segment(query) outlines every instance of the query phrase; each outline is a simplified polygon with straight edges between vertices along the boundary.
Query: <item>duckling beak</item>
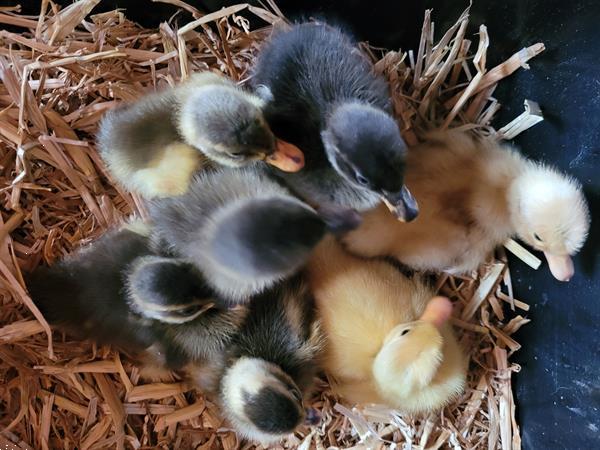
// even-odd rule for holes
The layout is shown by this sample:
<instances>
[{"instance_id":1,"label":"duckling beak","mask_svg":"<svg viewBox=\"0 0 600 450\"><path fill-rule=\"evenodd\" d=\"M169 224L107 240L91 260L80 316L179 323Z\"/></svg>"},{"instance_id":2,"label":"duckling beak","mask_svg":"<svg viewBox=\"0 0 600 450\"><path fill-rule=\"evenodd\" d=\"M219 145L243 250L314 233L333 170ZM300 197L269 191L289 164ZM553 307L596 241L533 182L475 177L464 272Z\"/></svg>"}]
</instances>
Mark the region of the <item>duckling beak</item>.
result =
<instances>
[{"instance_id":1,"label":"duckling beak","mask_svg":"<svg viewBox=\"0 0 600 450\"><path fill-rule=\"evenodd\" d=\"M574 274L574 265L572 260L570 256L566 255L560 256L551 254L547 252L543 252L546 258L551 272L556 279L560 281L567 282L571 279Z\"/></svg>"},{"instance_id":2,"label":"duckling beak","mask_svg":"<svg viewBox=\"0 0 600 450\"><path fill-rule=\"evenodd\" d=\"M451 316L453 307L452 304L448 298L440 296L436 296L429 301L422 316L421 316L420 320L432 323L436 328L440 328Z\"/></svg>"},{"instance_id":3,"label":"duckling beak","mask_svg":"<svg viewBox=\"0 0 600 450\"><path fill-rule=\"evenodd\" d=\"M285 172L296 172L302 169L304 166L305 161L303 152L297 147L287 142L277 139L276 148L274 152L265 158L265 162L272 165Z\"/></svg>"},{"instance_id":4,"label":"duckling beak","mask_svg":"<svg viewBox=\"0 0 600 450\"><path fill-rule=\"evenodd\" d=\"M418 216L419 210L417 202L406 186L403 186L399 193L390 193L386 191L383 192L382 199L385 204L392 213L402 222L409 222L413 220Z\"/></svg>"},{"instance_id":5,"label":"duckling beak","mask_svg":"<svg viewBox=\"0 0 600 450\"><path fill-rule=\"evenodd\" d=\"M304 421L305 425L310 426L315 426L319 424L321 420L321 415L317 409L313 408L310 407L305 409L305 419Z\"/></svg>"}]
</instances>

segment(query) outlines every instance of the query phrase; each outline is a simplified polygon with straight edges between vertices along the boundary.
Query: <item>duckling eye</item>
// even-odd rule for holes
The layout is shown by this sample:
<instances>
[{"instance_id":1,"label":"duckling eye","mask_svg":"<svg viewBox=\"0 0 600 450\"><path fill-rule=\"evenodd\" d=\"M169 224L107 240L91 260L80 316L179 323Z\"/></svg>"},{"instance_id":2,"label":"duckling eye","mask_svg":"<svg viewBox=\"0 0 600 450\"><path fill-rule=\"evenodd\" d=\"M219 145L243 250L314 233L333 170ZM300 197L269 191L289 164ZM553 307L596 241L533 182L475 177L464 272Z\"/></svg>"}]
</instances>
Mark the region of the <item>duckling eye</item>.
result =
<instances>
[{"instance_id":1,"label":"duckling eye","mask_svg":"<svg viewBox=\"0 0 600 450\"><path fill-rule=\"evenodd\" d=\"M406 329L402 331L400 336L403 336L409 333L410 331L410 329Z\"/></svg>"},{"instance_id":2,"label":"duckling eye","mask_svg":"<svg viewBox=\"0 0 600 450\"><path fill-rule=\"evenodd\" d=\"M242 159L243 157L243 153L229 152L227 154L230 158L235 159Z\"/></svg>"},{"instance_id":3,"label":"duckling eye","mask_svg":"<svg viewBox=\"0 0 600 450\"><path fill-rule=\"evenodd\" d=\"M193 305L195 306L190 306L183 309L179 310L179 314L183 316L190 316L196 313L201 309L201 305Z\"/></svg>"},{"instance_id":4,"label":"duckling eye","mask_svg":"<svg viewBox=\"0 0 600 450\"><path fill-rule=\"evenodd\" d=\"M369 185L369 181L365 177L358 173L356 173L355 176L356 181L360 184L364 186L368 186Z\"/></svg>"},{"instance_id":5,"label":"duckling eye","mask_svg":"<svg viewBox=\"0 0 600 450\"><path fill-rule=\"evenodd\" d=\"M536 233L533 234L534 238L535 239L540 242L544 242L543 241L540 236Z\"/></svg>"}]
</instances>

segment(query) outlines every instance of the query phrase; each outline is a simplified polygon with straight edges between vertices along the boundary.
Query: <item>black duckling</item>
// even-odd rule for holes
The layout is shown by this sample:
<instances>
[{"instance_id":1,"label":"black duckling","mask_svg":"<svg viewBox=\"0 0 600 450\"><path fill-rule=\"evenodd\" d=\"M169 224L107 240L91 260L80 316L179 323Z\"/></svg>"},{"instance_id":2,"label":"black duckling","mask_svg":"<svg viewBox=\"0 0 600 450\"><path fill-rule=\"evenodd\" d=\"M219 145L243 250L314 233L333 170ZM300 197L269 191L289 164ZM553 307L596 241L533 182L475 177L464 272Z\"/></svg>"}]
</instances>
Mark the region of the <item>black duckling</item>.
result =
<instances>
[{"instance_id":1,"label":"black duckling","mask_svg":"<svg viewBox=\"0 0 600 450\"><path fill-rule=\"evenodd\" d=\"M388 85L383 78L374 74L370 64L351 38L341 30L326 24L304 23L276 33L259 51L252 81L257 93L267 101L264 111L267 121L276 135L298 146L305 154L305 169L295 174L277 174L299 195L313 205L337 204L362 211L372 209L381 199L400 220L412 221L418 214L417 203L403 183L406 147L396 123L391 114L391 104Z\"/></svg>"},{"instance_id":2,"label":"black duckling","mask_svg":"<svg viewBox=\"0 0 600 450\"><path fill-rule=\"evenodd\" d=\"M239 167L263 160L283 170L300 170L304 163L303 154L293 145L275 139L262 114L263 101L258 97L243 90L224 77L210 72L203 72L194 75L187 81L174 88L145 96L135 103L109 111L101 122L98 135L99 150L109 169L118 181L129 190L142 193L147 197L178 195L186 191L192 176L202 165L202 154L212 161L227 166Z\"/></svg>"},{"instance_id":3,"label":"black duckling","mask_svg":"<svg viewBox=\"0 0 600 450\"><path fill-rule=\"evenodd\" d=\"M188 192L181 196L157 199L150 203L150 213L153 223L153 235L157 244L173 255L190 261L200 268L212 287L224 297L237 302L245 302L248 297L265 289L295 272L306 260L311 251L327 231L340 232L355 228L360 222L360 218L354 211L333 209L317 214L315 210L289 194L287 190L265 174L255 169L232 169L223 168L213 171L208 171L198 174L192 183Z\"/></svg>"},{"instance_id":4,"label":"black duckling","mask_svg":"<svg viewBox=\"0 0 600 450\"><path fill-rule=\"evenodd\" d=\"M207 324L219 321L234 331L238 320L234 314L217 313L217 309L208 307L223 305L227 302L216 295L204 282L199 272L186 262L162 257L156 254L147 235L138 228L127 227L110 231L90 245L82 248L53 266L40 268L28 277L27 284L30 294L48 321L52 324L65 328L79 338L92 339L104 344L113 344L136 354L149 348L160 348L161 363L179 369L183 364L182 355L193 355L195 359L207 358L212 355L198 349L219 349L227 339L203 332L206 327L196 326L203 322ZM191 341L177 340L175 330L186 328L192 322L204 345L196 347Z\"/></svg>"},{"instance_id":5,"label":"black duckling","mask_svg":"<svg viewBox=\"0 0 600 450\"><path fill-rule=\"evenodd\" d=\"M305 418L303 400L312 387L322 340L320 329L314 310L314 301L300 273L252 299L246 306L229 309L221 306L224 302L206 286L196 270L187 263L153 254L149 239L135 230L124 229L108 233L99 240L52 267L38 270L27 280L33 299L52 324L60 325L79 335L103 343L115 344L145 361L164 368L179 369L200 388L216 397L237 432L245 437L263 442L276 440L292 432Z\"/></svg>"}]
</instances>

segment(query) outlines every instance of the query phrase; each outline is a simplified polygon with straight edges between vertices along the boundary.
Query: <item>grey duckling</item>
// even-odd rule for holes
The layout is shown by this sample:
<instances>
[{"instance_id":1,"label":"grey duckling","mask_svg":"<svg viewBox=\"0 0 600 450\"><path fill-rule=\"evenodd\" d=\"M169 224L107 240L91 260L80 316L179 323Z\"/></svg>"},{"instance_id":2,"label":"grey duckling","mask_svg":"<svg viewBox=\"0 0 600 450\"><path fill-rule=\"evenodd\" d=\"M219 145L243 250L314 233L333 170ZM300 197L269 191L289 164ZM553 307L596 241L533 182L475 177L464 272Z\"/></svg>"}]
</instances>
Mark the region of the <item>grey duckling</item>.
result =
<instances>
[{"instance_id":1,"label":"grey duckling","mask_svg":"<svg viewBox=\"0 0 600 450\"><path fill-rule=\"evenodd\" d=\"M264 102L257 96L245 91L226 78L211 72L193 74L190 79L173 88L145 96L134 103L117 108L108 112L101 121L97 140L100 153L114 177L125 187L134 192L139 192L148 198L181 194L186 191L192 176L202 165L204 156L209 160L226 166L240 167L264 160L282 170L300 170L304 163L303 154L294 146L276 139L264 119L262 109Z\"/></svg>"},{"instance_id":2,"label":"grey duckling","mask_svg":"<svg viewBox=\"0 0 600 450\"><path fill-rule=\"evenodd\" d=\"M372 67L351 37L338 28L323 23L303 23L275 33L259 51L251 82L257 91L267 102L264 111L268 124L277 136L298 146L305 154L305 169L295 174L277 173L298 195L313 205L337 204L363 211L373 208L382 200L399 220L408 221L415 219L418 213L418 204L404 184L406 146L393 116L388 85L382 77L374 74Z\"/></svg>"},{"instance_id":3,"label":"grey duckling","mask_svg":"<svg viewBox=\"0 0 600 450\"><path fill-rule=\"evenodd\" d=\"M157 199L150 202L150 216L153 222L153 238L166 252L189 261L199 268L215 290L222 296L237 302L244 302L251 296L264 290L294 273L305 263L311 251L328 231L339 233L355 228L360 222L360 216L352 210L332 209L318 213L312 208L293 196L283 187L265 173L255 169L221 169L203 172L196 176L187 193L181 196Z\"/></svg>"},{"instance_id":4,"label":"grey duckling","mask_svg":"<svg viewBox=\"0 0 600 450\"><path fill-rule=\"evenodd\" d=\"M303 400L312 387L322 340L319 324L314 313L314 301L300 274L251 299L247 305L231 309L221 306L224 302L206 286L198 271L185 262L154 254L149 238L129 228L108 233L93 244L51 267L38 270L27 281L33 299L51 323L103 344L114 344L146 361L172 369L179 369L200 388L216 398L236 431L245 437L263 442L274 441L292 432L305 418Z\"/></svg>"}]
</instances>

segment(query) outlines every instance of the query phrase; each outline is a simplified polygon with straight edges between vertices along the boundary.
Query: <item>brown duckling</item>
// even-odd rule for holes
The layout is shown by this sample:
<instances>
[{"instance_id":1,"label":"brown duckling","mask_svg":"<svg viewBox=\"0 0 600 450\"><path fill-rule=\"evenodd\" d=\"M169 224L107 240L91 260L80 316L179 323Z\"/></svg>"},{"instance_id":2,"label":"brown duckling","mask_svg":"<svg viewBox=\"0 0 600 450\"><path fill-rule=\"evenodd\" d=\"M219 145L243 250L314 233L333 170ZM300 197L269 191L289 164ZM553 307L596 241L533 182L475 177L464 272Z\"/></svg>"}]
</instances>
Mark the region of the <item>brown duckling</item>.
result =
<instances>
[{"instance_id":1,"label":"brown duckling","mask_svg":"<svg viewBox=\"0 0 600 450\"><path fill-rule=\"evenodd\" d=\"M516 236L537 250L544 251L552 274L559 280L567 281L575 274L571 257L581 248L586 239L590 221L588 208L579 183L548 166L528 160L514 150L487 139L479 139L470 134L458 132L437 132L429 135L425 142L409 150L407 160L407 184L420 200L422 207L418 220L409 224L399 224L389 218L384 207L365 213L362 226L344 237L343 241L349 250L363 256L390 255L402 263L415 269L464 273L476 269L494 249L512 236Z\"/></svg>"},{"instance_id":2,"label":"brown duckling","mask_svg":"<svg viewBox=\"0 0 600 450\"><path fill-rule=\"evenodd\" d=\"M131 191L143 193L147 198L182 194L187 190L192 176L202 165L202 155L214 162L227 166L240 167L264 160L282 170L296 171L302 168L304 161L302 152L292 145L276 139L266 123L262 111L263 101L258 97L242 89L226 78L211 72L202 72L192 75L190 79L173 88L147 95L134 103L109 111L101 122L98 135L99 150L109 169L118 181Z\"/></svg>"}]
</instances>

